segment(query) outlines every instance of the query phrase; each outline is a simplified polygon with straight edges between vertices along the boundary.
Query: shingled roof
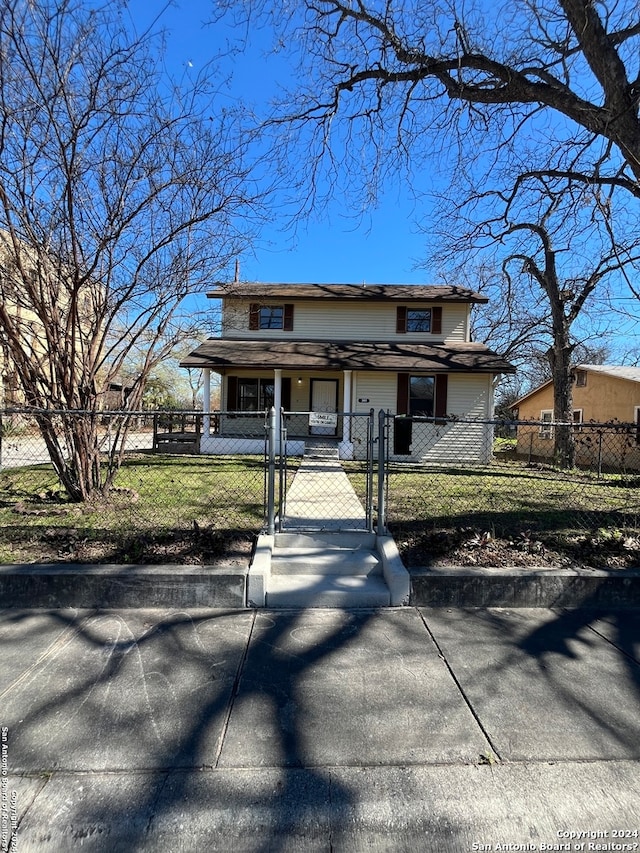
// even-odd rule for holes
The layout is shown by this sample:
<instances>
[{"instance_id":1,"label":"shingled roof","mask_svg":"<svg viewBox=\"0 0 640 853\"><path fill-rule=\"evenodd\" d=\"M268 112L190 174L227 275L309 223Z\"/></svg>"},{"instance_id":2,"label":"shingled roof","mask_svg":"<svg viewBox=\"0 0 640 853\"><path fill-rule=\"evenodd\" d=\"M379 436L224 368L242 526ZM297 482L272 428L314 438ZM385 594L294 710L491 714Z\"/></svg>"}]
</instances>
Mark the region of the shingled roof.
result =
<instances>
[{"instance_id":1,"label":"shingled roof","mask_svg":"<svg viewBox=\"0 0 640 853\"><path fill-rule=\"evenodd\" d=\"M340 300L351 299L366 301L443 302L488 303L488 299L481 294L465 288L454 286L420 285L334 284L301 283L284 284L241 282L235 282L230 284L220 284L206 295L210 298L224 299L233 298L243 298L256 300L277 299L289 300L308 299Z\"/></svg>"},{"instance_id":2,"label":"shingled roof","mask_svg":"<svg viewBox=\"0 0 640 853\"><path fill-rule=\"evenodd\" d=\"M514 373L516 368L480 343L461 343L442 345L402 343L303 341L210 339L181 361L181 367L206 367L221 372L229 368L266 369L274 366L285 369L364 370L392 371L451 372Z\"/></svg>"}]
</instances>

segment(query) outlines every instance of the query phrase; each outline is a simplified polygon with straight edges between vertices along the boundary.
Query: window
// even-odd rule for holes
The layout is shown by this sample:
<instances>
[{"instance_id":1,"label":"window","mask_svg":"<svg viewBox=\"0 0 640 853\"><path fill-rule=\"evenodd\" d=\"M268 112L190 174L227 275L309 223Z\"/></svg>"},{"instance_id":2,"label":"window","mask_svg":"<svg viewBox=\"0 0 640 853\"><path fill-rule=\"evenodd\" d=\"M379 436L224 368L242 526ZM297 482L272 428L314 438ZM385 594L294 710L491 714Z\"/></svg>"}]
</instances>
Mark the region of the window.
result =
<instances>
[{"instance_id":1,"label":"window","mask_svg":"<svg viewBox=\"0 0 640 853\"><path fill-rule=\"evenodd\" d=\"M406 332L431 332L431 310L417 310L407 309L406 328Z\"/></svg>"},{"instance_id":2,"label":"window","mask_svg":"<svg viewBox=\"0 0 640 853\"><path fill-rule=\"evenodd\" d=\"M447 373L428 376L412 375L405 373L399 373L397 377L397 404L396 411L398 415L410 415L418 417L431 417L437 419L445 419L447 411L448 377Z\"/></svg>"},{"instance_id":3,"label":"window","mask_svg":"<svg viewBox=\"0 0 640 853\"><path fill-rule=\"evenodd\" d=\"M441 334L442 330L442 307L416 309L403 306L397 306L396 329L397 333L424 333Z\"/></svg>"},{"instance_id":4,"label":"window","mask_svg":"<svg viewBox=\"0 0 640 853\"><path fill-rule=\"evenodd\" d=\"M237 407L239 411L263 411L271 407L274 403L274 381L269 379L256 379L258 378L247 379L239 378L237 388Z\"/></svg>"},{"instance_id":5,"label":"window","mask_svg":"<svg viewBox=\"0 0 640 853\"><path fill-rule=\"evenodd\" d=\"M583 409L574 409L572 418L573 422L573 428L574 432L580 432L580 426L583 420Z\"/></svg>"},{"instance_id":6,"label":"window","mask_svg":"<svg viewBox=\"0 0 640 853\"><path fill-rule=\"evenodd\" d=\"M634 412L635 410L635 425L636 423L635 438L636 444L640 445L640 406L636 406Z\"/></svg>"},{"instance_id":7,"label":"window","mask_svg":"<svg viewBox=\"0 0 640 853\"><path fill-rule=\"evenodd\" d=\"M540 437L544 439L551 439L553 436L553 429L552 425L553 417L553 410L542 410L540 419L542 423L540 427Z\"/></svg>"},{"instance_id":8,"label":"window","mask_svg":"<svg viewBox=\"0 0 640 853\"><path fill-rule=\"evenodd\" d=\"M232 412L240 411L245 412L265 411L275 404L275 378L248 378L229 375L227 379L227 411ZM281 390L281 404L287 410L291 408L291 379L283 376Z\"/></svg>"},{"instance_id":9,"label":"window","mask_svg":"<svg viewBox=\"0 0 640 853\"><path fill-rule=\"evenodd\" d=\"M284 306L280 305L281 306L261 306L259 310L259 329L283 329L284 311Z\"/></svg>"},{"instance_id":10,"label":"window","mask_svg":"<svg viewBox=\"0 0 640 853\"><path fill-rule=\"evenodd\" d=\"M409 414L417 416L433 417L434 413L434 401L435 381L433 376L410 376L409 381Z\"/></svg>"},{"instance_id":11,"label":"window","mask_svg":"<svg viewBox=\"0 0 640 853\"><path fill-rule=\"evenodd\" d=\"M249 328L252 330L274 330L293 331L293 304L289 303L277 305L264 305L256 303L251 303L249 313Z\"/></svg>"},{"instance_id":12,"label":"window","mask_svg":"<svg viewBox=\"0 0 640 853\"><path fill-rule=\"evenodd\" d=\"M575 375L576 379L576 387L586 387L587 383L587 372L584 370L577 370Z\"/></svg>"}]
</instances>

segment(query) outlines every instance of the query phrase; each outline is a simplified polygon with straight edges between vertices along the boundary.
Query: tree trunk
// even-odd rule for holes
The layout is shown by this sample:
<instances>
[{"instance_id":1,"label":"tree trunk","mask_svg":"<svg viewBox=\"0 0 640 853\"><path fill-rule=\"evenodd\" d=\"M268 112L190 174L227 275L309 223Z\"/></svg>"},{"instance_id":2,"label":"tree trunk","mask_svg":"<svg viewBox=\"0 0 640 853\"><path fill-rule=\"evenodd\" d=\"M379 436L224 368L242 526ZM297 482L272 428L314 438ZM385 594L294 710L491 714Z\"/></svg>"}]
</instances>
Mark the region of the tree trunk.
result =
<instances>
[{"instance_id":1,"label":"tree trunk","mask_svg":"<svg viewBox=\"0 0 640 853\"><path fill-rule=\"evenodd\" d=\"M102 475L99 439L96 414L91 412L77 414L68 413L60 414L39 414L36 419L54 468L70 500L76 502L86 501L104 496L106 482Z\"/></svg>"},{"instance_id":2,"label":"tree trunk","mask_svg":"<svg viewBox=\"0 0 640 853\"><path fill-rule=\"evenodd\" d=\"M573 468L575 464L575 446L573 430L573 390L570 361L572 348L568 340L568 329L566 335L563 330L556 334L554 344L548 353L552 371L554 395L554 420L559 424L555 428L555 443L554 448L556 463L563 468Z\"/></svg>"}]
</instances>

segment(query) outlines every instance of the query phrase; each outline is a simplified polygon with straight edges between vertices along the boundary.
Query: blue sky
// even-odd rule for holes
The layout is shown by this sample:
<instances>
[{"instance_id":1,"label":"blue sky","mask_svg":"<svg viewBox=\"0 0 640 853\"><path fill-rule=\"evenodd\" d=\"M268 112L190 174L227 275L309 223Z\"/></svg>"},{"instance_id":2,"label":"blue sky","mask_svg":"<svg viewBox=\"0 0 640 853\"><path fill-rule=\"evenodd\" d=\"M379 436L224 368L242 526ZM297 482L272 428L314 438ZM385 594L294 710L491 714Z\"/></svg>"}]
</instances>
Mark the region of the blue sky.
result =
<instances>
[{"instance_id":1,"label":"blue sky","mask_svg":"<svg viewBox=\"0 0 640 853\"><path fill-rule=\"evenodd\" d=\"M274 210L273 223L264 229L252 252L247 252L241 259L241 279L268 282L438 283L437 272L427 262L428 235L420 232L415 222L429 223L430 210L428 196L416 205L415 196L399 182L390 185L375 209L369 210L364 220L359 219L344 200L335 199L322 215L299 224L294 234L288 230L278 208ZM225 51L231 43L238 43L239 34L227 24L205 25L211 17L212 0L173 0L129 0L128 11L133 26L141 33L162 12L159 23L168 35L166 61L167 71L175 79L197 74L213 57ZM221 89L221 100L242 100L251 104L258 110L278 93L277 83L287 83L288 66L266 54L271 46L271 33L254 30L241 57L220 61L221 76L231 81ZM638 324L618 316L617 341L610 340L613 361L633 360L638 340ZM629 299L627 287L621 287L619 307L629 311L635 311L637 300ZM417 190L428 193L430 177L425 176L425 185Z\"/></svg>"},{"instance_id":2,"label":"blue sky","mask_svg":"<svg viewBox=\"0 0 640 853\"><path fill-rule=\"evenodd\" d=\"M387 194L362 222L346 204L335 201L323 216L299 224L294 234L275 218L274 225L265 229L252 254L248 253L241 258L241 279L267 282L429 283L435 280L428 270L417 268L426 255L426 236L418 232L414 220L424 218L427 212L423 206L418 211L409 193L401 186L389 187ZM211 13L211 0L191 0L183 3L174 3L159 18L168 35L167 71L179 80L183 74L194 74L238 35L225 25L204 26ZM269 46L269 33L256 33L240 61L223 63L221 71L231 74L231 89L226 97L243 99L258 105L276 94L276 78L285 68L277 69L273 59L266 60L265 53ZM131 0L129 7L131 17L139 33L166 7L166 0Z\"/></svg>"}]
</instances>

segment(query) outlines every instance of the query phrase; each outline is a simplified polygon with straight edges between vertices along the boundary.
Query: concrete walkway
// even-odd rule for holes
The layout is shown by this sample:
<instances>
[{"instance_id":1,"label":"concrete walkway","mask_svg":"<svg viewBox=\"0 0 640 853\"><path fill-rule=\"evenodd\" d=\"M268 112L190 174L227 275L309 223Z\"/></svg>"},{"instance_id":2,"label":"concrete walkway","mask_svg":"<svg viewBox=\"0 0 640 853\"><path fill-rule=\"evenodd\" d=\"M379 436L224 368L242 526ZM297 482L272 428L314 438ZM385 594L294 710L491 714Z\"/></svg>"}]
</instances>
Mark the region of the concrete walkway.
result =
<instances>
[{"instance_id":1,"label":"concrete walkway","mask_svg":"<svg viewBox=\"0 0 640 853\"><path fill-rule=\"evenodd\" d=\"M366 512L338 458L313 452L302 459L287 493L285 511L280 521L282 532L259 536L248 578L248 599L254 606L275 608L306 607L335 607L358 608L408 604L410 592L410 579L391 537L377 537L369 523Z\"/></svg>"},{"instance_id":2,"label":"concrete walkway","mask_svg":"<svg viewBox=\"0 0 640 853\"><path fill-rule=\"evenodd\" d=\"M640 623L637 612L570 612L542 610L476 610L403 608L373 611L123 610L103 612L0 610L1 828L15 823L19 853L63 853L67 851L322 851L635 850L640 811ZM588 843L632 845L588 847Z\"/></svg>"},{"instance_id":3,"label":"concrete walkway","mask_svg":"<svg viewBox=\"0 0 640 853\"><path fill-rule=\"evenodd\" d=\"M303 530L339 531L344 530L367 530L366 512L355 492L339 460L331 458L304 457L287 492L286 513L283 522L285 528L292 531Z\"/></svg>"}]
</instances>

